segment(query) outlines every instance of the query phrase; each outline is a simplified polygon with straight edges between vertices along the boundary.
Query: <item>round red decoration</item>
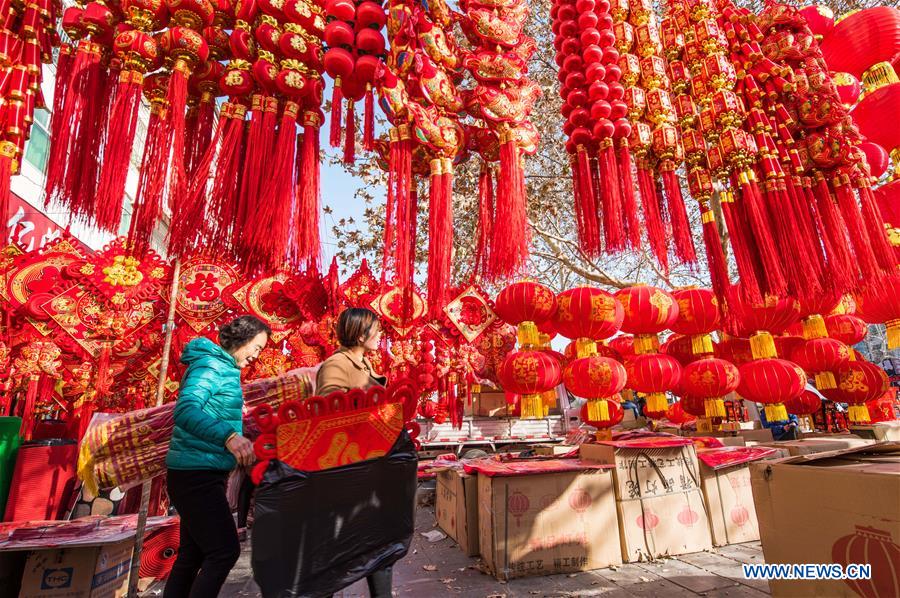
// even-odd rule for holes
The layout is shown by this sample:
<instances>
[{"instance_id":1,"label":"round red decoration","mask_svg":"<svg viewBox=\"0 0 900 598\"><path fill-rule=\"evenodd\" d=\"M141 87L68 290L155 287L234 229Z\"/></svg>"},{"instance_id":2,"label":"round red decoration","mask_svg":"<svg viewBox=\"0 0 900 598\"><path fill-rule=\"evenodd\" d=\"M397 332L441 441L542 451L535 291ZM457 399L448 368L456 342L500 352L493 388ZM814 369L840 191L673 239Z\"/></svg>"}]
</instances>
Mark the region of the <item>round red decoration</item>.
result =
<instances>
[{"instance_id":1,"label":"round red decoration","mask_svg":"<svg viewBox=\"0 0 900 598\"><path fill-rule=\"evenodd\" d=\"M740 374L738 368L733 364L725 360L714 358L706 358L688 364L683 370L679 389L680 396L687 398L704 400L704 416L708 418L715 417L725 417L724 403L722 398L737 389L740 382Z\"/></svg>"},{"instance_id":2,"label":"round red decoration","mask_svg":"<svg viewBox=\"0 0 900 598\"><path fill-rule=\"evenodd\" d=\"M587 338L595 341L608 338L616 333L622 324L624 313L622 306L613 295L600 289L589 287L578 287L560 293L557 297L557 311L554 319L554 323L558 332L570 339Z\"/></svg>"},{"instance_id":3,"label":"round red decoration","mask_svg":"<svg viewBox=\"0 0 900 598\"><path fill-rule=\"evenodd\" d=\"M863 319L858 316L851 314L834 314L824 318L825 324L829 337L840 341L849 346L855 345L863 340L868 333L868 327Z\"/></svg>"},{"instance_id":4,"label":"round red decoration","mask_svg":"<svg viewBox=\"0 0 900 598\"><path fill-rule=\"evenodd\" d=\"M793 350L790 354L791 359L799 365L809 374L814 376L816 387L820 390L835 388L835 380L833 372L848 363L850 359L850 352L847 345L837 340L828 338L808 340Z\"/></svg>"},{"instance_id":5,"label":"round red decoration","mask_svg":"<svg viewBox=\"0 0 900 598\"><path fill-rule=\"evenodd\" d=\"M785 402L785 406L789 414L800 416L805 416L812 415L821 409L821 398L814 392L810 390L805 390L799 396Z\"/></svg>"},{"instance_id":6,"label":"round red decoration","mask_svg":"<svg viewBox=\"0 0 900 598\"><path fill-rule=\"evenodd\" d=\"M627 374L627 387L646 395L648 411L664 413L668 406L667 398L665 392L675 388L679 382L681 374L681 366L675 358L664 354L645 354L636 356L626 362L625 366Z\"/></svg>"},{"instance_id":7,"label":"round red decoration","mask_svg":"<svg viewBox=\"0 0 900 598\"><path fill-rule=\"evenodd\" d=\"M689 288L673 291L672 296L678 304L678 317L670 327L674 332L692 337L693 352L697 354L709 354L713 352L712 341L708 335L717 328L720 318L718 302L713 292L708 289Z\"/></svg>"},{"instance_id":8,"label":"round red decoration","mask_svg":"<svg viewBox=\"0 0 900 598\"><path fill-rule=\"evenodd\" d=\"M887 328L887 341L888 349L895 349L900 347L900 299L900 275L895 275L885 280L882 289L862 293L855 296L857 308L857 314L869 323L884 323Z\"/></svg>"},{"instance_id":9,"label":"round red decoration","mask_svg":"<svg viewBox=\"0 0 900 598\"><path fill-rule=\"evenodd\" d=\"M867 423L870 419L865 402L881 397L887 389L889 382L885 371L877 365L859 359L848 363L835 373L837 387L823 392L830 400L849 404L848 414L852 423Z\"/></svg>"},{"instance_id":10,"label":"round red decoration","mask_svg":"<svg viewBox=\"0 0 900 598\"><path fill-rule=\"evenodd\" d=\"M542 322L552 317L556 309L556 298L553 292L547 287L538 283L527 281L510 284L500 292L495 302L495 310L502 320L513 325L528 321L538 323Z\"/></svg>"},{"instance_id":11,"label":"round red decoration","mask_svg":"<svg viewBox=\"0 0 900 598\"><path fill-rule=\"evenodd\" d=\"M787 412L784 407L783 402L800 395L803 391L807 381L806 375L799 366L787 360L766 358L755 360L741 366L739 370L741 379L737 391L743 398L766 405L766 419L771 422L787 420Z\"/></svg>"}]
</instances>

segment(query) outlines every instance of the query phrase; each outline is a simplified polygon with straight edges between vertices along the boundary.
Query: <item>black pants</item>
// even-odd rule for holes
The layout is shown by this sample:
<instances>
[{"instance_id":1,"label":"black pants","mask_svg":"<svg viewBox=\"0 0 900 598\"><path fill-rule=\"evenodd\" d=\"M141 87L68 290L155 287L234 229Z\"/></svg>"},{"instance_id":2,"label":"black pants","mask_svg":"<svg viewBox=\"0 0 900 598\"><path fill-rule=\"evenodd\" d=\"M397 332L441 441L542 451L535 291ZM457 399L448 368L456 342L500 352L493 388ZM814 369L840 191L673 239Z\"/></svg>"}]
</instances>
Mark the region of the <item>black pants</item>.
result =
<instances>
[{"instance_id":1,"label":"black pants","mask_svg":"<svg viewBox=\"0 0 900 598\"><path fill-rule=\"evenodd\" d=\"M240 555L240 546L234 522L226 495L226 483L229 472L204 470L175 470L169 469L167 473L167 486L170 499L180 517L180 541L178 555L165 586L164 598L211 598L217 596L227 577Z\"/></svg>"},{"instance_id":2,"label":"black pants","mask_svg":"<svg viewBox=\"0 0 900 598\"><path fill-rule=\"evenodd\" d=\"M391 598L392 594L392 566L388 566L373 573L366 578L370 595L371 598Z\"/></svg>"}]
</instances>

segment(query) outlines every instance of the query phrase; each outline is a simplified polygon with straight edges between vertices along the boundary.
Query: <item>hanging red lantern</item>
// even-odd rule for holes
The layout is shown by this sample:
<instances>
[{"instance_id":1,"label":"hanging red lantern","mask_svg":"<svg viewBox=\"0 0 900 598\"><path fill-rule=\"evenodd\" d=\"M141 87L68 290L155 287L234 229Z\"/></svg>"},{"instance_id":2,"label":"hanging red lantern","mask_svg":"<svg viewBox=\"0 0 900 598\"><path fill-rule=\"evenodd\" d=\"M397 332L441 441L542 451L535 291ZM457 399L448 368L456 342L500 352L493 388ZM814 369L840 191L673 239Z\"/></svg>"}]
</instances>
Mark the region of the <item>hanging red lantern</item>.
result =
<instances>
[{"instance_id":1,"label":"hanging red lantern","mask_svg":"<svg viewBox=\"0 0 900 598\"><path fill-rule=\"evenodd\" d=\"M680 425L696 420L697 416L687 412L683 401L678 401L669 407L666 413L666 418L673 423Z\"/></svg>"},{"instance_id":2,"label":"hanging red lantern","mask_svg":"<svg viewBox=\"0 0 900 598\"><path fill-rule=\"evenodd\" d=\"M810 29L819 41L828 36L833 30L835 26L835 20L833 11L827 6L812 5L800 9L800 14L805 18Z\"/></svg>"},{"instance_id":3,"label":"hanging red lantern","mask_svg":"<svg viewBox=\"0 0 900 598\"><path fill-rule=\"evenodd\" d=\"M863 141L858 147L863 153L869 166L870 174L877 179L881 177L886 171L890 162L890 157L885 148L878 144L870 141ZM888 216L882 207L882 216L889 222ZM878 194L878 190L876 190L876 197Z\"/></svg>"},{"instance_id":4,"label":"hanging red lantern","mask_svg":"<svg viewBox=\"0 0 900 598\"><path fill-rule=\"evenodd\" d=\"M696 355L693 351L694 346L693 339L699 337L683 336L679 334L673 334L660 346L660 352L676 358L682 366L686 365L704 357L704 355ZM714 346L710 345L711 352L714 351Z\"/></svg>"},{"instance_id":5,"label":"hanging red lantern","mask_svg":"<svg viewBox=\"0 0 900 598\"><path fill-rule=\"evenodd\" d=\"M825 317L824 321L827 331L829 337L841 341L850 347L862 341L868 333L868 328L864 320L858 316L851 314L834 314Z\"/></svg>"},{"instance_id":6,"label":"hanging red lantern","mask_svg":"<svg viewBox=\"0 0 900 598\"><path fill-rule=\"evenodd\" d=\"M725 360L710 357L693 362L686 366L683 371L679 388L679 393L683 398L702 399L704 404L703 416L707 418L718 417L725 418L724 397L737 389L740 382L740 374L738 368L733 364Z\"/></svg>"},{"instance_id":7,"label":"hanging red lantern","mask_svg":"<svg viewBox=\"0 0 900 598\"><path fill-rule=\"evenodd\" d=\"M749 340L735 337L730 337L720 341L715 347L715 357L726 360L738 366L740 366L753 360L753 355L751 349Z\"/></svg>"},{"instance_id":8,"label":"hanging red lantern","mask_svg":"<svg viewBox=\"0 0 900 598\"><path fill-rule=\"evenodd\" d=\"M850 352L848 346L838 340L827 338L820 338L806 341L790 353L791 360L801 366L808 374L813 376L818 390L835 389L834 371L838 370L848 363L850 359Z\"/></svg>"},{"instance_id":9,"label":"hanging red lantern","mask_svg":"<svg viewBox=\"0 0 900 598\"><path fill-rule=\"evenodd\" d=\"M755 359L775 357L776 351L773 335L780 334L798 319L800 315L800 305L796 298L767 295L762 302L756 303L745 299L736 301L734 306L735 316L730 332L736 336L749 337L752 353Z\"/></svg>"},{"instance_id":10,"label":"hanging red lantern","mask_svg":"<svg viewBox=\"0 0 900 598\"><path fill-rule=\"evenodd\" d=\"M883 395L888 388L889 380L884 370L878 366L861 359L848 363L835 373L836 383L836 388L823 392L831 401L847 403L849 420L853 423L866 423L871 420L865 403Z\"/></svg>"},{"instance_id":11,"label":"hanging red lantern","mask_svg":"<svg viewBox=\"0 0 900 598\"><path fill-rule=\"evenodd\" d=\"M641 354L626 362L627 382L628 388L645 395L649 412L664 412L668 407L666 392L676 387L680 379L682 369L676 358L663 354Z\"/></svg>"},{"instance_id":12,"label":"hanging red lantern","mask_svg":"<svg viewBox=\"0 0 900 598\"><path fill-rule=\"evenodd\" d=\"M567 389L578 397L588 399L587 409L588 417L591 421L607 422L610 418L609 404L614 401L603 400L616 396L624 388L626 381L626 370L619 362L607 357L601 357L596 354L574 360L568 364L563 372L563 381Z\"/></svg>"},{"instance_id":13,"label":"hanging red lantern","mask_svg":"<svg viewBox=\"0 0 900 598\"><path fill-rule=\"evenodd\" d=\"M588 404L583 405L580 412L580 416L583 422L598 429L597 437L609 439L610 435L608 429L622 422L624 418L624 408L616 401L613 400L601 401L607 404L606 409L609 415L608 419L602 420L595 420L591 419L588 413L589 408Z\"/></svg>"},{"instance_id":14,"label":"hanging red lantern","mask_svg":"<svg viewBox=\"0 0 900 598\"><path fill-rule=\"evenodd\" d=\"M539 419L544 416L542 394L558 385L561 380L561 367L557 360L542 351L518 351L507 356L499 370L499 377L504 390L521 396L521 414L522 418Z\"/></svg>"},{"instance_id":15,"label":"hanging red lantern","mask_svg":"<svg viewBox=\"0 0 900 598\"><path fill-rule=\"evenodd\" d=\"M785 405L788 413L797 416L809 416L814 414L821 410L822 404L821 398L814 392L810 390L804 390L800 395L792 399L786 400Z\"/></svg>"},{"instance_id":16,"label":"hanging red lantern","mask_svg":"<svg viewBox=\"0 0 900 598\"><path fill-rule=\"evenodd\" d=\"M672 296L678 304L678 316L670 327L674 332L691 337L692 348L695 355L713 354L712 338L708 335L717 328L720 320L720 314L718 302L712 289L688 288L673 291Z\"/></svg>"},{"instance_id":17,"label":"hanging red lantern","mask_svg":"<svg viewBox=\"0 0 900 598\"><path fill-rule=\"evenodd\" d=\"M863 136L869 141L879 145L887 151L896 162L896 157L900 150L900 122L891 116L900 113L900 83L896 83L897 75L889 65L892 83L880 87L868 93L856 106L851 113L854 122Z\"/></svg>"},{"instance_id":18,"label":"hanging red lantern","mask_svg":"<svg viewBox=\"0 0 900 598\"><path fill-rule=\"evenodd\" d=\"M740 395L746 399L764 404L767 422L787 421L788 417L784 402L801 394L807 382L806 376L802 369L792 362L781 359L764 358L755 360L740 366L739 370L741 379L737 390Z\"/></svg>"},{"instance_id":19,"label":"hanging red lantern","mask_svg":"<svg viewBox=\"0 0 900 598\"><path fill-rule=\"evenodd\" d=\"M671 294L656 287L645 285L635 285L615 292L615 297L621 302L624 312L624 318L622 324L622 331L635 335L635 353L640 354L649 353L658 349L658 340L657 335L664 330L669 329L678 317L678 304Z\"/></svg>"},{"instance_id":20,"label":"hanging red lantern","mask_svg":"<svg viewBox=\"0 0 900 598\"><path fill-rule=\"evenodd\" d=\"M900 9L886 6L878 6L853 13L836 24L833 30L823 41L820 46L824 58L830 70L850 73L861 79L869 68L878 63L892 60L900 50Z\"/></svg>"},{"instance_id":21,"label":"hanging red lantern","mask_svg":"<svg viewBox=\"0 0 900 598\"><path fill-rule=\"evenodd\" d=\"M900 298L900 275L895 275L884 280L884 285L879 289L871 289L855 296L858 315L870 324L877 323L884 323L887 328L887 343L888 349L895 349L900 347Z\"/></svg>"},{"instance_id":22,"label":"hanging red lantern","mask_svg":"<svg viewBox=\"0 0 900 598\"><path fill-rule=\"evenodd\" d=\"M595 341L605 339L614 335L620 329L624 316L624 311L622 306L613 295L603 290L591 287L577 287L560 293L556 298L557 308L553 322L558 332L570 339L586 338Z\"/></svg>"},{"instance_id":23,"label":"hanging red lantern","mask_svg":"<svg viewBox=\"0 0 900 598\"><path fill-rule=\"evenodd\" d=\"M519 326L520 344L536 346L539 342L537 324L550 319L554 314L557 307L555 295L549 288L536 282L522 281L507 286L498 295L495 301L495 311L506 323Z\"/></svg>"},{"instance_id":24,"label":"hanging red lantern","mask_svg":"<svg viewBox=\"0 0 900 598\"><path fill-rule=\"evenodd\" d=\"M849 73L841 72L833 73L833 79L840 101L847 106L851 106L855 104L859 98L862 88L861 84L858 78Z\"/></svg>"},{"instance_id":25,"label":"hanging red lantern","mask_svg":"<svg viewBox=\"0 0 900 598\"><path fill-rule=\"evenodd\" d=\"M621 363L624 363L624 358L620 353L611 347L601 344L596 344L596 352L599 356L613 359ZM572 341L564 348L564 355L568 361L578 359L578 341Z\"/></svg>"},{"instance_id":26,"label":"hanging red lantern","mask_svg":"<svg viewBox=\"0 0 900 598\"><path fill-rule=\"evenodd\" d=\"M608 343L608 348L613 350L620 356L619 361L627 360L627 359L635 355L634 340L634 335L621 335L611 339Z\"/></svg>"},{"instance_id":27,"label":"hanging red lantern","mask_svg":"<svg viewBox=\"0 0 900 598\"><path fill-rule=\"evenodd\" d=\"M830 313L840 305L842 297L835 293L830 294L824 293L817 296L804 298L800 303L800 310L801 322L788 328L790 332L802 333L803 337L808 340L818 338L824 338L828 336L826 327L824 323L823 315Z\"/></svg>"}]
</instances>

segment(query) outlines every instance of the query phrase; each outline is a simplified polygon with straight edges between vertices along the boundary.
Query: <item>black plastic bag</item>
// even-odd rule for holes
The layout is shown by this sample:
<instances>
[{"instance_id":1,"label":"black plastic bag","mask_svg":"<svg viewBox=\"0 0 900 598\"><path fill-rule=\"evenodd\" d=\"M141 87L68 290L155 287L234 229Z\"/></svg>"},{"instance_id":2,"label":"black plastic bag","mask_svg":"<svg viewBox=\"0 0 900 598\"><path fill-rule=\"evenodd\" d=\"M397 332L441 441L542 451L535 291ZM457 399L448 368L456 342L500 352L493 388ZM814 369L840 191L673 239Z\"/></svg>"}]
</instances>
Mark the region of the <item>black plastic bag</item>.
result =
<instances>
[{"instance_id":1,"label":"black plastic bag","mask_svg":"<svg viewBox=\"0 0 900 598\"><path fill-rule=\"evenodd\" d=\"M267 470L257 491L252 536L252 563L254 578L265 598L328 596L382 568L393 564L407 554L413 536L418 457L409 436L403 431L389 453L383 457L317 472L299 471L274 460Z\"/></svg>"}]
</instances>

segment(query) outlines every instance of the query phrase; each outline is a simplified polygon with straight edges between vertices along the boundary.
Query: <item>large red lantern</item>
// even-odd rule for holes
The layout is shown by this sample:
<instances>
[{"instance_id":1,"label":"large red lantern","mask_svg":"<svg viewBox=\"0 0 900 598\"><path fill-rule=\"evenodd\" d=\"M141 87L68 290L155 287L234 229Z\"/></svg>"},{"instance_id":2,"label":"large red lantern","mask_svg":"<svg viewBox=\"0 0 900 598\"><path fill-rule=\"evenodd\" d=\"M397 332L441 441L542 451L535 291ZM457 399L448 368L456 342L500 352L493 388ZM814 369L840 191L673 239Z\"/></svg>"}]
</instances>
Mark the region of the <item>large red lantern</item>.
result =
<instances>
[{"instance_id":1,"label":"large red lantern","mask_svg":"<svg viewBox=\"0 0 900 598\"><path fill-rule=\"evenodd\" d=\"M823 316L832 312L841 302L841 296L837 294L828 294L824 293L814 297L805 297L800 303L800 310L802 335L806 339L824 338L828 336ZM791 326L792 331L797 325L795 324Z\"/></svg>"},{"instance_id":2,"label":"large red lantern","mask_svg":"<svg viewBox=\"0 0 900 598\"><path fill-rule=\"evenodd\" d=\"M640 354L650 353L658 349L658 340L657 335L664 330L669 329L678 317L678 304L671 294L656 287L644 285L635 285L616 292L615 297L621 302L624 312L624 317L621 330L635 335L635 353Z\"/></svg>"},{"instance_id":3,"label":"large red lantern","mask_svg":"<svg viewBox=\"0 0 900 598\"><path fill-rule=\"evenodd\" d=\"M804 390L807 380L805 373L799 366L787 360L766 358L752 361L741 366L739 370L741 379L738 388L738 393L743 397L749 400L764 404L766 418L769 422L786 421L788 417L784 402L800 395Z\"/></svg>"},{"instance_id":4,"label":"large red lantern","mask_svg":"<svg viewBox=\"0 0 900 598\"><path fill-rule=\"evenodd\" d=\"M900 113L900 83L896 83L896 75L893 71L893 67L887 66L891 73L892 84L885 85L868 93L856 106L850 114L861 133L870 141L879 145L889 152L896 162L897 156L900 152L900 122L891 116Z\"/></svg>"},{"instance_id":5,"label":"large red lantern","mask_svg":"<svg viewBox=\"0 0 900 598\"><path fill-rule=\"evenodd\" d=\"M704 418L718 417L722 418L726 416L723 397L736 390L740 382L740 374L738 368L733 364L724 360L710 357L690 363L683 369L679 391L682 397L688 397L696 399L702 399L704 403Z\"/></svg>"},{"instance_id":6,"label":"large red lantern","mask_svg":"<svg viewBox=\"0 0 900 598\"><path fill-rule=\"evenodd\" d=\"M823 392L830 400L837 402L843 402L848 404L848 415L851 422L856 423L865 423L871 420L865 403L883 395L888 388L889 380L883 369L874 364L860 359L849 363L834 374L837 382L836 388Z\"/></svg>"},{"instance_id":7,"label":"large red lantern","mask_svg":"<svg viewBox=\"0 0 900 598\"><path fill-rule=\"evenodd\" d=\"M666 413L666 418L674 424L681 425L695 420L697 416L687 412L683 401L679 401L672 404L668 409Z\"/></svg>"},{"instance_id":8,"label":"large red lantern","mask_svg":"<svg viewBox=\"0 0 900 598\"><path fill-rule=\"evenodd\" d=\"M809 416L818 412L822 406L821 398L817 394L810 390L804 390L800 395L785 402L785 406L789 414L800 416Z\"/></svg>"},{"instance_id":9,"label":"large red lantern","mask_svg":"<svg viewBox=\"0 0 900 598\"><path fill-rule=\"evenodd\" d=\"M499 377L505 391L521 395L521 413L523 418L534 419L539 419L543 417L544 413L542 394L558 385L561 379L561 368L559 362L550 355L541 351L518 351L508 355L500 367Z\"/></svg>"},{"instance_id":10,"label":"large red lantern","mask_svg":"<svg viewBox=\"0 0 900 598\"><path fill-rule=\"evenodd\" d=\"M772 335L780 334L798 319L800 315L800 304L795 298L767 295L762 302L757 303L745 300L735 301L735 320L730 331L734 335L750 339L751 350L755 359L776 357L776 348Z\"/></svg>"},{"instance_id":11,"label":"large red lantern","mask_svg":"<svg viewBox=\"0 0 900 598\"><path fill-rule=\"evenodd\" d=\"M592 355L574 360L563 370L563 382L568 390L579 397L588 399L587 410L590 421L608 421L610 417L608 406L610 401L602 400L615 396L624 388L626 381L626 372L624 366L614 359Z\"/></svg>"},{"instance_id":12,"label":"large red lantern","mask_svg":"<svg viewBox=\"0 0 900 598\"><path fill-rule=\"evenodd\" d=\"M666 391L673 389L678 385L681 375L682 368L676 359L668 355L654 353L638 355L626 362L627 382L628 388L645 395L648 412L665 412L668 407Z\"/></svg>"},{"instance_id":13,"label":"large red lantern","mask_svg":"<svg viewBox=\"0 0 900 598\"><path fill-rule=\"evenodd\" d=\"M856 525L853 533L839 538L831 548L832 561L846 567L852 563L866 563L871 565L871 579L845 580L844 582L856 595L868 598L895 597L900 595L900 577L896 565L900 560L900 547L897 543L900 539L892 537L892 531L897 528L886 523L874 523L887 529L862 525Z\"/></svg>"},{"instance_id":14,"label":"large red lantern","mask_svg":"<svg viewBox=\"0 0 900 598\"><path fill-rule=\"evenodd\" d=\"M800 9L800 13L806 20L812 32L816 37L820 41L831 33L835 25L835 20L833 11L828 6L819 6L813 5Z\"/></svg>"},{"instance_id":15,"label":"large red lantern","mask_svg":"<svg viewBox=\"0 0 900 598\"><path fill-rule=\"evenodd\" d=\"M519 329L519 341L522 346L537 346L539 342L537 324L552 318L556 309L556 298L553 292L547 287L538 283L529 281L522 281L507 286L499 294L495 302L495 311L503 320L512 325L517 325Z\"/></svg>"},{"instance_id":16,"label":"large red lantern","mask_svg":"<svg viewBox=\"0 0 900 598\"><path fill-rule=\"evenodd\" d=\"M750 344L750 340L734 337L730 337L722 340L715 345L715 356L728 361L738 366L740 366L753 360Z\"/></svg>"},{"instance_id":17,"label":"large red lantern","mask_svg":"<svg viewBox=\"0 0 900 598\"><path fill-rule=\"evenodd\" d=\"M683 336L679 334L675 334L670 336L660 347L660 352L675 357L680 363L683 366L713 353L715 349L714 345L710 342L709 347L710 352L707 354L694 354L695 345L694 340L702 337L700 336ZM702 336L709 338L707 334Z\"/></svg>"},{"instance_id":18,"label":"large red lantern","mask_svg":"<svg viewBox=\"0 0 900 598\"><path fill-rule=\"evenodd\" d=\"M896 274L884 280L884 285L876 290L872 290L856 295L857 314L869 323L884 323L887 328L887 343L888 349L895 349L900 347L900 275Z\"/></svg>"},{"instance_id":19,"label":"large red lantern","mask_svg":"<svg viewBox=\"0 0 900 598\"><path fill-rule=\"evenodd\" d=\"M617 400L605 400L600 402L606 403L606 410L609 416L605 419L592 419L589 414L589 404L582 405L580 415L583 422L598 429L597 436L598 439L609 439L611 435L608 429L622 422L624 418L624 410Z\"/></svg>"},{"instance_id":20,"label":"large red lantern","mask_svg":"<svg viewBox=\"0 0 900 598\"><path fill-rule=\"evenodd\" d=\"M827 338L817 338L805 342L793 350L790 356L792 360L803 368L808 374L813 376L817 389L822 390L835 388L834 372L848 363L851 355L848 346L838 340Z\"/></svg>"},{"instance_id":21,"label":"large red lantern","mask_svg":"<svg viewBox=\"0 0 900 598\"><path fill-rule=\"evenodd\" d=\"M708 289L688 288L674 291L672 295L678 305L678 317L670 326L673 331L683 335L690 336L694 355L713 354L712 338L708 335L717 328L720 320L718 301L712 291Z\"/></svg>"},{"instance_id":22,"label":"large red lantern","mask_svg":"<svg viewBox=\"0 0 900 598\"><path fill-rule=\"evenodd\" d=\"M850 346L854 345L862 341L866 336L868 332L868 328L864 320L858 316L851 314L835 314L824 317L824 322L829 337L842 342Z\"/></svg>"},{"instance_id":23,"label":"large red lantern","mask_svg":"<svg viewBox=\"0 0 900 598\"><path fill-rule=\"evenodd\" d=\"M837 23L831 33L825 37L820 46L824 58L830 70L850 73L863 80L865 72L875 64L892 60L900 51L900 10L885 5L854 12Z\"/></svg>"},{"instance_id":24,"label":"large red lantern","mask_svg":"<svg viewBox=\"0 0 900 598\"><path fill-rule=\"evenodd\" d=\"M571 339L585 338L595 341L611 337L620 329L624 315L622 306L613 295L600 289L589 287L577 287L561 293L556 297L557 307L554 323L558 332Z\"/></svg>"}]
</instances>

